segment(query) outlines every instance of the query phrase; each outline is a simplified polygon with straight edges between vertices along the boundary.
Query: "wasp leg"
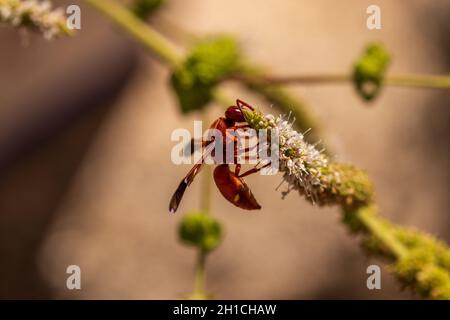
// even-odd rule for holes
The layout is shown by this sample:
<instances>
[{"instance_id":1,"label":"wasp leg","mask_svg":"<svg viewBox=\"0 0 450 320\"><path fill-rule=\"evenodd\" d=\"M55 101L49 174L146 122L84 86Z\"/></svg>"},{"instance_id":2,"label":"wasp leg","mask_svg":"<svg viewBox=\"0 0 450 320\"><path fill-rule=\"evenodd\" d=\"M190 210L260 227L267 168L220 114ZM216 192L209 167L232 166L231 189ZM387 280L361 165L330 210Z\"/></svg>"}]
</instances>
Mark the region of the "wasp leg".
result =
<instances>
[{"instance_id":1,"label":"wasp leg","mask_svg":"<svg viewBox=\"0 0 450 320\"><path fill-rule=\"evenodd\" d=\"M232 129L234 130L239 129L243 129L250 128L250 125L246 124L241 124L243 125L236 125L228 128L228 129Z\"/></svg>"},{"instance_id":2,"label":"wasp leg","mask_svg":"<svg viewBox=\"0 0 450 320\"><path fill-rule=\"evenodd\" d=\"M255 167L247 171L240 175L237 175L237 177L242 178L244 177L258 172L262 169L269 166L272 163L267 163L267 164L259 168L258 169L255 165Z\"/></svg>"},{"instance_id":3,"label":"wasp leg","mask_svg":"<svg viewBox=\"0 0 450 320\"><path fill-rule=\"evenodd\" d=\"M246 161L252 160L251 157L252 156L247 154L259 146L257 144L253 146L243 148L242 151L239 152L237 144L235 144L234 147L234 156L233 163L236 164L238 163L238 153L240 153L245 154L243 158Z\"/></svg>"},{"instance_id":4,"label":"wasp leg","mask_svg":"<svg viewBox=\"0 0 450 320\"><path fill-rule=\"evenodd\" d=\"M245 102L239 99L236 100L237 107L242 108L242 106L244 106L248 108L253 111L254 109L254 108Z\"/></svg>"},{"instance_id":5,"label":"wasp leg","mask_svg":"<svg viewBox=\"0 0 450 320\"><path fill-rule=\"evenodd\" d=\"M241 166L240 164L236 164L235 166L235 170L234 173L236 177L238 177L240 172Z\"/></svg>"}]
</instances>

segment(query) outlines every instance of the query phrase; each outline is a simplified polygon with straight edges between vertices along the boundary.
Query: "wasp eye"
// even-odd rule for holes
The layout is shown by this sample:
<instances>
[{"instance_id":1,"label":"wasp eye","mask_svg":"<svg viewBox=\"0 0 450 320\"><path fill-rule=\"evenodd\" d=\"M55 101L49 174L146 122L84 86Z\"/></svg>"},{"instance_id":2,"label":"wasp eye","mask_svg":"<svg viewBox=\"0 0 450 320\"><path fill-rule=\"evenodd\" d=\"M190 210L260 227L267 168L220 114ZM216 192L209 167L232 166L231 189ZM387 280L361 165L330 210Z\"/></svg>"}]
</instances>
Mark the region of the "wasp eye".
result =
<instances>
[{"instance_id":1,"label":"wasp eye","mask_svg":"<svg viewBox=\"0 0 450 320\"><path fill-rule=\"evenodd\" d=\"M225 113L226 118L233 120L236 122L244 122L245 120L245 119L240 108L239 108L235 106L232 106L228 108Z\"/></svg>"}]
</instances>

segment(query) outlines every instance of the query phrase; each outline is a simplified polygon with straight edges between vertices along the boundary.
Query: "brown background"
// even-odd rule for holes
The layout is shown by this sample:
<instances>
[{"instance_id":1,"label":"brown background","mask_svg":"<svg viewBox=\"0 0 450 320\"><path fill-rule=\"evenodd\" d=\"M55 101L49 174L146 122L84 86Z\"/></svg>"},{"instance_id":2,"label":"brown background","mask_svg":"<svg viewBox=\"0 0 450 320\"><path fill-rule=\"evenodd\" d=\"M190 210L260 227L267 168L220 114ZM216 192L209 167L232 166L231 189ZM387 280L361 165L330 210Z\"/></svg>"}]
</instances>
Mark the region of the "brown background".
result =
<instances>
[{"instance_id":1,"label":"brown background","mask_svg":"<svg viewBox=\"0 0 450 320\"><path fill-rule=\"evenodd\" d=\"M185 197L179 215L167 215L167 205L171 194L188 167L173 165L170 160L172 130L180 127L192 129L192 121L201 117L197 113L184 118L178 111L175 98L167 85L168 71L108 21L80 1L82 9L82 29L76 37L47 43L34 35L25 48L16 31L4 27L0 32L0 298L180 298L189 293L193 282L194 251L179 244L175 231L181 215L199 205L199 181L194 183ZM448 73L450 68L449 51L449 1L324 1L267 0L263 1L174 0L159 13L166 20L174 21L198 34L227 31L238 37L246 54L279 74L346 72L366 43L372 40L382 40L394 55L390 73ZM225 224L227 238L207 262L208 290L220 298L314 299L319 298L414 298L408 291L403 291L387 272L386 265L361 253L357 239L350 237L340 221L337 208L314 208L292 192L284 201L275 189L281 177L248 177L248 182L264 209L250 214L231 206L213 189L213 214ZM449 122L449 93L444 91L398 88L386 88L374 104L367 106L356 95L349 84L336 85L298 86L291 89L306 99L326 127L327 141L333 146L337 161L348 161L368 170L376 186L378 203L382 214L399 223L417 227L450 242L448 146ZM82 291L68 291L65 286L65 269L70 263L82 267ZM365 285L367 266L373 263L382 265L382 291L368 291ZM366 7L376 3L382 8L382 31L366 30ZM254 96L229 85L229 94L265 108ZM209 109L210 118L218 117L223 111L219 106ZM160 18L153 22L162 30Z\"/></svg>"}]
</instances>

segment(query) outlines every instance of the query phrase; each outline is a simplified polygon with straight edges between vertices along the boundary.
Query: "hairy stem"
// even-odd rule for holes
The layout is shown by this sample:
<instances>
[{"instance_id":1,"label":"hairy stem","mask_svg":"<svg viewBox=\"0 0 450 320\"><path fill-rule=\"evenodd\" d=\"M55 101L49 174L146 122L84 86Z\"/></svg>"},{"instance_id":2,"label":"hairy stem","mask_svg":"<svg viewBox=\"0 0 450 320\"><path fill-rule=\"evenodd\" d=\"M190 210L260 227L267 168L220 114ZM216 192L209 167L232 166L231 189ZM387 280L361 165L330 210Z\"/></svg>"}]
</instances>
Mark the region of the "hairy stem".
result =
<instances>
[{"instance_id":1,"label":"hairy stem","mask_svg":"<svg viewBox=\"0 0 450 320\"><path fill-rule=\"evenodd\" d=\"M392 234L381 222L376 214L378 209L373 205L369 205L359 209L356 214L357 214L359 219L370 232L382 242L397 259L405 257L407 253L407 250L402 243L399 242Z\"/></svg>"}]
</instances>

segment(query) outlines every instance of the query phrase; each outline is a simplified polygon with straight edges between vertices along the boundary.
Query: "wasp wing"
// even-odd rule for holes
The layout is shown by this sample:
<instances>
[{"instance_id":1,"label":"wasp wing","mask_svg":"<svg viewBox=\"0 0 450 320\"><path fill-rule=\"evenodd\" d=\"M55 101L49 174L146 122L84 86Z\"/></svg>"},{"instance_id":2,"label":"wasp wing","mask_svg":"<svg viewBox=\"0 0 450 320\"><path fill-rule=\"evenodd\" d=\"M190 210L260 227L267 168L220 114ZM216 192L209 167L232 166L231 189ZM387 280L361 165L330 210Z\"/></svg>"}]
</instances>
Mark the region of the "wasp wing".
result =
<instances>
[{"instance_id":1,"label":"wasp wing","mask_svg":"<svg viewBox=\"0 0 450 320\"><path fill-rule=\"evenodd\" d=\"M178 187L174 193L170 201L169 206L169 213L175 213L180 203L186 189L192 182L197 174L199 173L206 157L210 155L214 149L215 145L211 140L206 147L202 155L201 159L197 162L180 183Z\"/></svg>"}]
</instances>

